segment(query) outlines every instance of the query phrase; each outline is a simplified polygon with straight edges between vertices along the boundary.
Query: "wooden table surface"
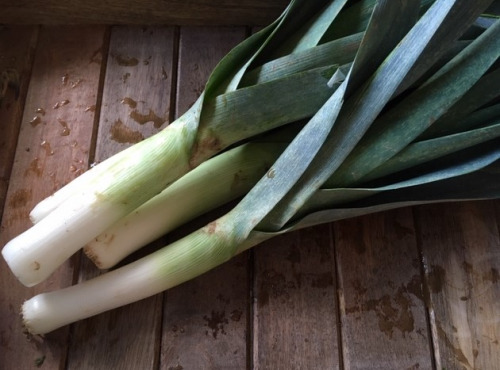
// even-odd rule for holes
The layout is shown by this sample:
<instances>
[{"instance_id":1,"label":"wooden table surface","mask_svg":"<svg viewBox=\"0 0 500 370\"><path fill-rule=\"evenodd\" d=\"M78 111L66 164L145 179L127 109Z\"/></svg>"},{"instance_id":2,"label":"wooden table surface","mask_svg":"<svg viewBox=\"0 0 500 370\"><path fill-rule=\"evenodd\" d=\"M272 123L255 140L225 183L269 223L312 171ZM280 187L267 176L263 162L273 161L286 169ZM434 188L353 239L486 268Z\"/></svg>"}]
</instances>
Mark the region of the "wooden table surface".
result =
<instances>
[{"instance_id":1,"label":"wooden table surface","mask_svg":"<svg viewBox=\"0 0 500 370\"><path fill-rule=\"evenodd\" d=\"M2 259L0 266L0 369L264 369L500 369L500 205L498 200L405 208L324 225L275 238L196 279L162 294L29 340L24 336L17 312L22 301L41 291L55 290L99 274L86 258L77 254L45 282L34 288L26 288L16 281ZM33 26L10 26L0 30L0 70L15 68L22 75L19 96L9 89L0 109L0 196L1 223L0 246L29 227L28 214L33 205L86 170L91 165L160 130L189 107L201 91L209 73L222 56L250 33L249 27ZM179 230L148 247L164 244L186 231Z\"/></svg>"}]
</instances>

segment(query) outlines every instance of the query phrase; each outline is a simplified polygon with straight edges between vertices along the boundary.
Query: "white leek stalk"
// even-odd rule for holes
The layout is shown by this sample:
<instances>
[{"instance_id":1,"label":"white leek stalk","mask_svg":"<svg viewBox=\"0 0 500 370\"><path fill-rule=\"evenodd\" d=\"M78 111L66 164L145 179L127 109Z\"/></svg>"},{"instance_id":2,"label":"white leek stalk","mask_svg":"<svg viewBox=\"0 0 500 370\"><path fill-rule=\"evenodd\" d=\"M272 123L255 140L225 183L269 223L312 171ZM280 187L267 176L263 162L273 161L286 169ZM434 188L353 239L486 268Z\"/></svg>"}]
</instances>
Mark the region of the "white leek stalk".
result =
<instances>
[{"instance_id":1,"label":"white leek stalk","mask_svg":"<svg viewBox=\"0 0 500 370\"><path fill-rule=\"evenodd\" d=\"M44 280L59 266L74 253L111 225L157 194L176 179L189 170L188 148L193 144L185 127L186 123L184 119L175 122L158 134L124 151L117 162L107 167L107 171L98 173L97 178L93 177L85 187L77 187L77 193L64 201L38 223L6 244L2 251L3 256L15 276L26 286L32 286Z\"/></svg>"},{"instance_id":2,"label":"white leek stalk","mask_svg":"<svg viewBox=\"0 0 500 370\"><path fill-rule=\"evenodd\" d=\"M85 254L100 268L105 269L113 266L134 251L194 218L244 194L262 177L284 148L284 144L276 143L249 143L234 148L203 163L179 179L159 194L107 229L84 247Z\"/></svg>"},{"instance_id":3,"label":"white leek stalk","mask_svg":"<svg viewBox=\"0 0 500 370\"><path fill-rule=\"evenodd\" d=\"M228 223L220 223L229 227L225 230L220 230L215 222L162 249L132 263L84 282L61 290L40 294L24 302L21 310L25 327L30 334L43 334L68 324L139 300L156 294L193 278L217 266L231 258L235 254L253 246L264 240L259 233L244 241L238 239Z\"/></svg>"}]
</instances>

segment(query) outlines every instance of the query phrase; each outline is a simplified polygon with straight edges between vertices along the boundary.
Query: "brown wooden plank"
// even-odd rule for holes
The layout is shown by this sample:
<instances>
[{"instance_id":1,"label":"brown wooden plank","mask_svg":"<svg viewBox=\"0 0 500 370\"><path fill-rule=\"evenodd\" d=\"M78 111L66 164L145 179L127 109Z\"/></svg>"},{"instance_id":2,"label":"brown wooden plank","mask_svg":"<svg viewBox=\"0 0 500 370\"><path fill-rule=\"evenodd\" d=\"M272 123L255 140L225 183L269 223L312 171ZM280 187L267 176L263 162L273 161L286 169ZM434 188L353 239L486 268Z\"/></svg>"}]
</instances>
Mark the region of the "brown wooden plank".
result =
<instances>
[{"instance_id":1,"label":"brown wooden plank","mask_svg":"<svg viewBox=\"0 0 500 370\"><path fill-rule=\"evenodd\" d=\"M28 213L36 203L75 177L87 168L90 143L93 129L94 113L86 108L96 104L96 93L101 68L100 51L103 43L104 27L49 27L41 30L23 116L5 207L0 238L0 246L29 227ZM43 341L38 338L28 342L24 336L18 314L19 306L24 300L41 291L53 290L71 284L73 277L73 258L66 263L45 282L34 288L24 288L12 275L2 259L0 263L0 289L1 295L0 310L2 351L0 351L5 368L26 369L32 368L36 360L43 362L43 369L59 369L64 367L67 345L67 328L55 331L46 336Z\"/></svg>"},{"instance_id":2,"label":"brown wooden plank","mask_svg":"<svg viewBox=\"0 0 500 370\"><path fill-rule=\"evenodd\" d=\"M27 26L21 27L5 27L0 30L0 74L13 69L19 79L17 89L13 86L8 86L3 97L4 92L0 90L0 119L1 125L0 148L0 221L4 205L8 182L11 173L17 141L19 131L22 118L22 114L32 67L33 58L38 32L37 26ZM11 42L15 38L17 42Z\"/></svg>"},{"instance_id":3,"label":"brown wooden plank","mask_svg":"<svg viewBox=\"0 0 500 370\"><path fill-rule=\"evenodd\" d=\"M423 258L429 295L429 302L435 349L436 367L440 369L497 369L500 363L500 274L500 239L495 215L494 202L469 202L452 204L423 206L416 209L416 216L420 227Z\"/></svg>"},{"instance_id":4,"label":"brown wooden plank","mask_svg":"<svg viewBox=\"0 0 500 370\"><path fill-rule=\"evenodd\" d=\"M167 126L170 116L170 100L172 84L172 66L174 31L174 27L114 27L111 36L108 63L106 72L96 152L96 160L100 161L147 137L151 136Z\"/></svg>"},{"instance_id":5,"label":"brown wooden plank","mask_svg":"<svg viewBox=\"0 0 500 370\"><path fill-rule=\"evenodd\" d=\"M245 369L247 359L246 352L246 331L248 316L248 254L244 254L231 261L187 283L168 291L166 295L161 358L161 369Z\"/></svg>"},{"instance_id":6,"label":"brown wooden plank","mask_svg":"<svg viewBox=\"0 0 500 370\"><path fill-rule=\"evenodd\" d=\"M254 249L255 277L254 281L253 350L253 366L257 369L334 369L340 366L336 324L337 320L336 290L334 253L329 225L323 225L281 236L264 243Z\"/></svg>"},{"instance_id":7,"label":"brown wooden plank","mask_svg":"<svg viewBox=\"0 0 500 370\"><path fill-rule=\"evenodd\" d=\"M419 265L419 257L411 209L406 208L342 221L334 224L339 275L343 354L346 369L427 369L432 368L430 342L427 328L426 313L421 286L422 281Z\"/></svg>"},{"instance_id":8,"label":"brown wooden plank","mask_svg":"<svg viewBox=\"0 0 500 370\"><path fill-rule=\"evenodd\" d=\"M216 65L231 49L244 39L246 33L245 28L241 27L181 27L179 46L179 67L177 86L176 116L179 116L189 109L202 92L209 76Z\"/></svg>"},{"instance_id":9,"label":"brown wooden plank","mask_svg":"<svg viewBox=\"0 0 500 370\"><path fill-rule=\"evenodd\" d=\"M160 369L244 369L246 365L246 335L248 311L248 273L247 254L243 254L214 270L198 278L170 290L165 294L164 323ZM217 63L230 49L245 37L245 28L217 28L196 27L180 29L179 64L176 111L180 115L193 103L202 91L209 74Z\"/></svg>"},{"instance_id":10,"label":"brown wooden plank","mask_svg":"<svg viewBox=\"0 0 500 370\"><path fill-rule=\"evenodd\" d=\"M56 0L45 0L42 8L37 0L25 0L21 2L10 1L2 4L2 11L0 15L0 23L13 24L96 24L151 25L155 24L196 25L264 25L275 19L289 2L285 0L259 1L242 0L238 1L218 0L192 0L188 1L168 0L161 1L147 0L104 1L94 0L81 1L75 0L64 1Z\"/></svg>"},{"instance_id":11,"label":"brown wooden plank","mask_svg":"<svg viewBox=\"0 0 500 370\"><path fill-rule=\"evenodd\" d=\"M497 227L498 227L499 233L500 235L500 199L498 199L492 202L496 205L495 206Z\"/></svg>"},{"instance_id":12,"label":"brown wooden plank","mask_svg":"<svg viewBox=\"0 0 500 370\"><path fill-rule=\"evenodd\" d=\"M170 27L116 27L112 29L103 94L95 160L99 162L135 143L141 138L153 135L168 124L173 62L174 29ZM103 314L75 324L73 328L68 363L68 369L153 369L157 368L161 327L162 303L161 294ZM82 258L80 280L90 279L100 273L88 259ZM102 351L108 347L111 351Z\"/></svg>"}]
</instances>

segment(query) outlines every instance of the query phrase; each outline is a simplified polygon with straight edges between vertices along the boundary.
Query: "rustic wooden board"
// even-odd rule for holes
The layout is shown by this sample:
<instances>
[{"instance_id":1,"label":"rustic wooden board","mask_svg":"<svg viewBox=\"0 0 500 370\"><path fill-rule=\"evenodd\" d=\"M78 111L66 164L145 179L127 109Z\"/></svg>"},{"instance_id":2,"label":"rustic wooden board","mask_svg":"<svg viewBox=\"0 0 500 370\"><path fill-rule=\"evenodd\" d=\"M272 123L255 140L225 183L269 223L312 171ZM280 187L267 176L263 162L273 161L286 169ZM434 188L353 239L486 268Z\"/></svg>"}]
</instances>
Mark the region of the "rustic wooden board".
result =
<instances>
[{"instance_id":1,"label":"rustic wooden board","mask_svg":"<svg viewBox=\"0 0 500 370\"><path fill-rule=\"evenodd\" d=\"M163 322L163 332L161 356L161 369L242 369L246 367L247 355L246 344L249 288L247 254L243 254L220 267L198 278L166 292ZM177 83L177 99L176 112L178 116L185 112L199 96L211 71L219 60L235 45L244 39L246 33L245 28L216 28L194 27L196 28L180 28L179 67Z\"/></svg>"},{"instance_id":2,"label":"rustic wooden board","mask_svg":"<svg viewBox=\"0 0 500 370\"><path fill-rule=\"evenodd\" d=\"M500 200L496 200L493 202L495 206L496 220L497 225L500 235Z\"/></svg>"},{"instance_id":3,"label":"rustic wooden board","mask_svg":"<svg viewBox=\"0 0 500 370\"><path fill-rule=\"evenodd\" d=\"M96 94L101 68L100 51L103 43L104 27L93 27L76 28L52 27L42 29L40 33L16 151L2 223L1 245L31 226L27 215L35 204L75 177L87 167L95 113L85 108L96 104ZM52 290L72 284L74 258L67 262L45 282L29 290L16 281L2 259L0 273L2 300L1 305L2 361L13 368L30 369L36 361L42 361L45 369L58 369L65 365L68 327L55 331L42 340L35 338L29 343L23 335L18 310L21 303L38 292Z\"/></svg>"},{"instance_id":4,"label":"rustic wooden board","mask_svg":"<svg viewBox=\"0 0 500 370\"><path fill-rule=\"evenodd\" d=\"M341 221L334 224L338 266L344 364L347 369L428 369L432 367L426 312L421 286L422 281L419 265L419 258L411 209L406 208L398 210Z\"/></svg>"},{"instance_id":5,"label":"rustic wooden board","mask_svg":"<svg viewBox=\"0 0 500 370\"><path fill-rule=\"evenodd\" d=\"M415 207L415 226L409 208L317 227L279 237L192 281L153 298L84 321L27 342L16 313L21 301L41 291L53 290L76 281L79 266L84 280L98 273L87 260L73 258L46 282L32 290L17 282L1 259L0 264L0 369L36 369L35 361L43 362L41 369L209 369L380 368L495 369L500 361L498 338L500 246L500 201ZM1 131L0 161L3 179L10 179L0 234L0 246L29 226L28 213L34 204L88 168L89 161L99 161L134 142L111 134L113 123L119 119L132 131L148 136L165 126L154 119L142 125L130 115L135 109L143 117L174 118L184 112L200 93L212 67L229 48L245 36L245 28L184 28L179 32L169 27L117 27L110 34L103 26L84 27L42 27L39 34L17 31L4 39L0 32L0 68L9 54L23 61L24 93L8 110L9 127ZM172 233L168 241L203 223L203 218L195 224ZM28 55L36 41L37 47L32 64ZM18 135L15 126L17 118L22 123ZM168 89L178 79L174 92ZM98 130L96 114L101 118Z\"/></svg>"},{"instance_id":6,"label":"rustic wooden board","mask_svg":"<svg viewBox=\"0 0 500 370\"><path fill-rule=\"evenodd\" d=\"M100 161L156 133L168 124L170 117L173 54L174 46L174 27L114 27L111 35L108 62L106 71L96 152L96 160Z\"/></svg>"},{"instance_id":7,"label":"rustic wooden board","mask_svg":"<svg viewBox=\"0 0 500 370\"><path fill-rule=\"evenodd\" d=\"M329 224L299 231L270 240L254 250L255 269L253 327L253 368L258 369L335 369L340 367L337 325L337 308L334 252Z\"/></svg>"},{"instance_id":8,"label":"rustic wooden board","mask_svg":"<svg viewBox=\"0 0 500 370\"><path fill-rule=\"evenodd\" d=\"M181 28L179 44L179 68L176 95L176 117L178 117L188 110L201 94L208 78L213 69L220 60L233 47L244 39L246 35L246 28L242 27L188 27Z\"/></svg>"},{"instance_id":9,"label":"rustic wooden board","mask_svg":"<svg viewBox=\"0 0 500 370\"><path fill-rule=\"evenodd\" d=\"M0 121L2 134L0 137L0 222L5 200L8 183L12 168L22 116L23 109L32 67L34 51L38 34L38 28L34 26L29 26L21 27L5 27L0 30L0 75L3 71L14 70L18 74L19 84L17 92L14 87L6 87L5 96L0 96ZM13 43L13 38L16 38L17 42Z\"/></svg>"},{"instance_id":10,"label":"rustic wooden board","mask_svg":"<svg viewBox=\"0 0 500 370\"><path fill-rule=\"evenodd\" d=\"M173 63L174 31L172 27L114 27L111 32L96 148L95 161L99 162L135 143L157 132L168 124ZM161 327L161 294L78 323L73 326L68 362L68 369L155 369L157 365ZM98 269L86 258L82 258L80 280L86 280L98 276ZM113 351L102 351L108 347Z\"/></svg>"},{"instance_id":11,"label":"rustic wooden board","mask_svg":"<svg viewBox=\"0 0 500 370\"><path fill-rule=\"evenodd\" d=\"M42 8L37 0L26 0L21 2L3 2L0 17L0 23L12 24L111 24L134 25L171 24L178 25L264 25L274 20L288 4L287 0L258 1L242 0L235 2L223 0L192 0L188 1L166 0L161 1L149 0L116 0L106 1L92 0L84 1L72 0L63 2L58 0L45 0Z\"/></svg>"},{"instance_id":12,"label":"rustic wooden board","mask_svg":"<svg viewBox=\"0 0 500 370\"><path fill-rule=\"evenodd\" d=\"M494 202L470 202L461 204L438 205L418 207L416 213L421 235L422 251L429 294L429 300L436 364L437 369L496 369L500 363L500 244L498 224L495 220Z\"/></svg>"}]
</instances>

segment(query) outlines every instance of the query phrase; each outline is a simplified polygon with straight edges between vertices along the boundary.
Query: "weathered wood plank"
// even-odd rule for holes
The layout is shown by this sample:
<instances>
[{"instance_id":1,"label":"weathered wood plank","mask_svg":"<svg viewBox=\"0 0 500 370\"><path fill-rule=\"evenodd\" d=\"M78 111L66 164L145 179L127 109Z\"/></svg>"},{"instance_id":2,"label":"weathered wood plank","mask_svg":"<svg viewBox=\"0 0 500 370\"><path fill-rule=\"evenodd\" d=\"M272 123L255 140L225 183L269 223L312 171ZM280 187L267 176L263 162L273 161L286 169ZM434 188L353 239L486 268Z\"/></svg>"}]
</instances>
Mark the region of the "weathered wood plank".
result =
<instances>
[{"instance_id":1,"label":"weathered wood plank","mask_svg":"<svg viewBox=\"0 0 500 370\"><path fill-rule=\"evenodd\" d=\"M496 200L492 202L495 204L496 221L499 232L500 235L500 200Z\"/></svg>"},{"instance_id":2,"label":"weathered wood plank","mask_svg":"<svg viewBox=\"0 0 500 370\"><path fill-rule=\"evenodd\" d=\"M12 168L19 130L22 118L22 114L28 86L32 66L38 31L36 26L6 27L0 29L0 74L4 74L5 81L0 81L2 85L0 91L0 122L1 126L0 147L0 222L5 200L8 183ZM13 71L19 82L10 81L11 84L15 84L18 86L9 86L8 77L9 71ZM2 86L5 82L8 86ZM16 42L11 41L16 38Z\"/></svg>"},{"instance_id":3,"label":"weathered wood plank","mask_svg":"<svg viewBox=\"0 0 500 370\"><path fill-rule=\"evenodd\" d=\"M254 250L255 277L254 282L253 349L253 365L255 369L339 369L339 353L336 322L337 318L335 265L331 234L329 225L323 225L278 237L265 243Z\"/></svg>"},{"instance_id":4,"label":"weathered wood plank","mask_svg":"<svg viewBox=\"0 0 500 370\"><path fill-rule=\"evenodd\" d=\"M96 104L96 94L101 66L100 51L103 43L104 27L59 27L41 28L29 89L27 95L2 223L2 232L0 236L0 246L29 227L28 213L36 203L81 173L88 165L88 151L93 131L94 113L85 108ZM13 368L24 369L32 368L36 360L43 362L44 369L59 369L64 367L67 345L67 328L55 331L46 336L43 341L37 338L28 343L23 335L17 309L24 300L41 291L53 290L71 284L73 277L73 259L64 264L45 282L34 288L24 288L13 276L2 259L0 263L1 319L2 362Z\"/></svg>"},{"instance_id":5,"label":"weathered wood plank","mask_svg":"<svg viewBox=\"0 0 500 370\"><path fill-rule=\"evenodd\" d=\"M160 369L244 369L246 365L246 335L248 311L248 273L247 254L243 254L207 274L166 292L163 322L163 332ZM245 28L201 28L181 28L180 33L179 58L179 69L177 87L177 115L182 114L197 98L202 91L209 74L220 59L234 46L245 37Z\"/></svg>"},{"instance_id":6,"label":"weathered wood plank","mask_svg":"<svg viewBox=\"0 0 500 370\"><path fill-rule=\"evenodd\" d=\"M207 79L218 62L235 46L245 38L246 32L245 27L187 27L181 28L179 44L179 67L176 96L177 96L176 107L176 116L178 117L188 110L200 95L204 89Z\"/></svg>"},{"instance_id":7,"label":"weathered wood plank","mask_svg":"<svg viewBox=\"0 0 500 370\"><path fill-rule=\"evenodd\" d=\"M400 368L493 369L500 363L498 314L500 298L498 275L500 267L500 201L416 207L417 230L416 235L407 209L334 224L338 255L333 252L328 225L278 238L201 277L168 292L164 301L161 295L83 322L72 327L67 356L68 327L29 342L24 338L17 314L19 303L37 292L55 289L71 283L75 259L64 266L44 284L34 289L26 289L17 282L0 258L0 369L36 368L35 361L43 362L43 369L132 369L244 368L253 364L255 368L338 368L339 342L344 346L345 368ZM11 181L0 233L0 245L29 227L27 214L34 204L87 168L95 112L99 112L97 93L105 29L101 27L42 28L29 87L14 161L15 141L1 128L0 142L5 141L9 150L0 145L0 168ZM130 144L111 139L111 126L118 119L145 137L155 131L154 120L141 126L129 116L135 110L146 117L151 109L157 115L169 116L167 91L163 80L164 58L150 58L144 50L149 43L151 29L117 28L113 34L114 57L109 53L107 78L114 74L114 82L106 81L96 161ZM197 97L213 65L227 50L218 53L209 35L220 31L206 28L190 38L187 31L182 33L183 44L191 48L181 49L177 112L182 113ZM7 59L5 51L17 55L34 43L28 34L16 31L4 46L0 31L0 68ZM433 365L423 315L423 301L429 306L436 360ZM338 258L340 294L343 331L336 325L335 258ZM424 259L426 291L422 292L415 238L419 241ZM253 252L255 259L254 304L249 303L249 265ZM93 276L97 271L84 261L85 279ZM225 28L220 33L234 33L243 38L242 28ZM135 39L138 33L147 38L135 46L123 40ZM21 112L24 103L22 96L13 103ZM226 44L220 34L215 44ZM253 324L253 333L248 331L248 320ZM18 58L29 67L29 58ZM20 115L9 108L7 114ZM164 44L166 37L153 45ZM154 79L146 89L150 77Z\"/></svg>"},{"instance_id":8,"label":"weathered wood plank","mask_svg":"<svg viewBox=\"0 0 500 370\"><path fill-rule=\"evenodd\" d=\"M96 160L100 161L158 132L167 125L170 117L170 106L172 82L172 66L174 31L174 27L114 27L110 39L110 46L103 95L99 128L99 134L97 138Z\"/></svg>"},{"instance_id":9,"label":"weathered wood plank","mask_svg":"<svg viewBox=\"0 0 500 370\"><path fill-rule=\"evenodd\" d=\"M425 206L416 208L416 215L420 230L423 259L425 267L426 282L428 287L432 329L435 349L436 367L440 369L496 369L500 363L500 346L499 342L500 330L500 239L495 215L494 202L469 202L463 203Z\"/></svg>"},{"instance_id":10,"label":"weathered wood plank","mask_svg":"<svg viewBox=\"0 0 500 370\"><path fill-rule=\"evenodd\" d=\"M419 265L419 258L411 209L403 209L341 221L334 224L336 250L339 273L339 285L342 331L343 356L346 369L432 369L431 355L425 306L423 301L422 280Z\"/></svg>"},{"instance_id":11,"label":"weathered wood plank","mask_svg":"<svg viewBox=\"0 0 500 370\"><path fill-rule=\"evenodd\" d=\"M149 25L158 24L181 25L265 25L275 19L288 4L287 0L258 1L242 0L237 2L224 0L194 0L188 1L166 0L162 1L148 0L104 1L94 0L82 1L72 0L68 1L50 0L45 0L42 8L37 0L26 0L21 2L9 2L2 4L2 11L0 15L0 23L13 24L96 24Z\"/></svg>"},{"instance_id":12,"label":"weathered wood plank","mask_svg":"<svg viewBox=\"0 0 500 370\"><path fill-rule=\"evenodd\" d=\"M95 160L99 162L135 143L144 138L152 135L168 124L169 117L174 37L174 27L114 27L111 34L103 94ZM75 324L73 328L68 363L68 369L156 369L158 363L161 326L162 300L160 295L97 316ZM88 259L82 258L80 280L87 280L99 274L98 270ZM102 351L108 347L111 351Z\"/></svg>"},{"instance_id":13,"label":"weathered wood plank","mask_svg":"<svg viewBox=\"0 0 500 370\"><path fill-rule=\"evenodd\" d=\"M171 290L166 293L161 359L161 369L245 369L247 360L246 351L246 331L248 316L248 268L247 253L195 279Z\"/></svg>"}]
</instances>

